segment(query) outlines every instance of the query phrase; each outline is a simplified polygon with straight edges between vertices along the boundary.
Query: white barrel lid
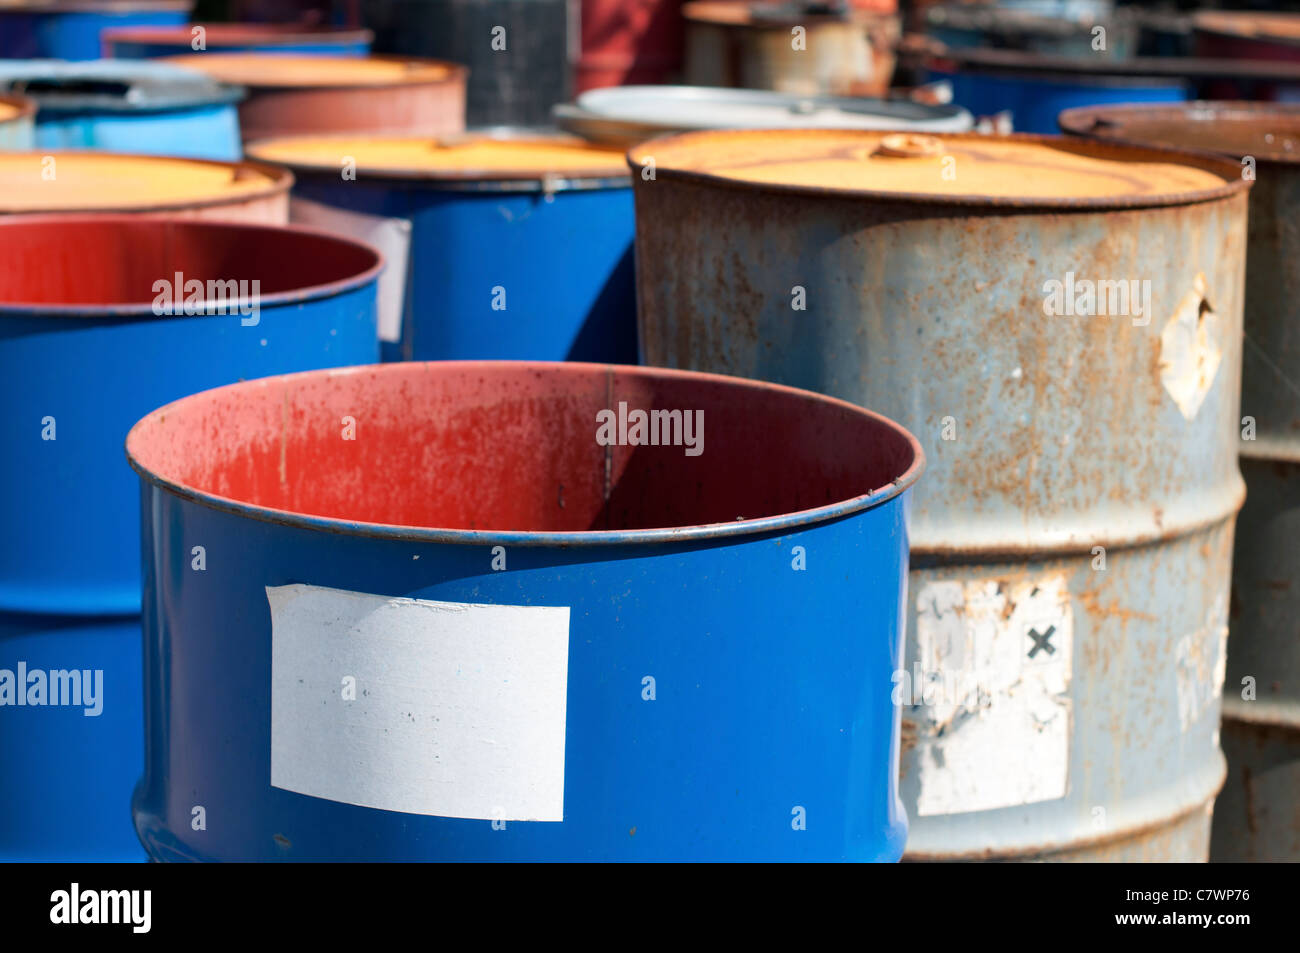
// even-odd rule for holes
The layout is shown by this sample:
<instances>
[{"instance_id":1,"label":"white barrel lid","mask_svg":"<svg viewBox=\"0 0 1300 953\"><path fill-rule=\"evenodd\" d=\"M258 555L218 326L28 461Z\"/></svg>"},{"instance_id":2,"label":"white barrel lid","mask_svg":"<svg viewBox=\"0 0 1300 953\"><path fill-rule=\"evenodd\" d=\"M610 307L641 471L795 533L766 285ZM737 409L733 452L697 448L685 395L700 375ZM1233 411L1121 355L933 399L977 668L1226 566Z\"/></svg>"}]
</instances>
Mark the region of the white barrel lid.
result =
<instances>
[{"instance_id":1,"label":"white barrel lid","mask_svg":"<svg viewBox=\"0 0 1300 953\"><path fill-rule=\"evenodd\" d=\"M956 105L929 105L900 100L820 96L802 96L769 91L709 87L644 85L613 87L591 90L580 95L573 106L556 107L555 116L560 125L587 138L605 141L638 141L664 133L712 129L811 128L890 130L922 132L964 132L974 127L970 112Z\"/></svg>"}]
</instances>

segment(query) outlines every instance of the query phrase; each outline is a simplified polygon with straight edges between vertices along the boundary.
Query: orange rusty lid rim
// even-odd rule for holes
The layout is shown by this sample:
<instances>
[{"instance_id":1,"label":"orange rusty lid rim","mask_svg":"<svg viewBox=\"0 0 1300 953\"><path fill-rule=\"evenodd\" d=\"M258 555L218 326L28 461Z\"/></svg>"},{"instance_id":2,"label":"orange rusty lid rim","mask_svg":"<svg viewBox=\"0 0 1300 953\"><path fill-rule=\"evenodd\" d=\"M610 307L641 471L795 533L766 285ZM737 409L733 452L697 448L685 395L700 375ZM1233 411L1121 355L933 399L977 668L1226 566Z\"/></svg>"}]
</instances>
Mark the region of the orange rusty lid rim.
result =
<instances>
[{"instance_id":1,"label":"orange rusty lid rim","mask_svg":"<svg viewBox=\"0 0 1300 953\"><path fill-rule=\"evenodd\" d=\"M430 85L438 86L465 82L470 70L464 65L445 60L374 54L363 57L303 54L299 58L276 54L270 57L258 52L239 51L223 52L197 52L161 57L158 61L204 73L218 82L242 86L252 90L373 90L406 88ZM216 57L235 56L256 60L261 59L283 61L291 58L312 61L309 65L319 65L337 62L356 63L378 62L408 65L413 76L373 82L326 81L318 82L284 81L241 75L237 77L199 66L197 60L206 56Z\"/></svg>"},{"instance_id":2,"label":"orange rusty lid rim","mask_svg":"<svg viewBox=\"0 0 1300 953\"><path fill-rule=\"evenodd\" d=\"M570 182L631 184L619 149L609 149L610 163L555 171L524 168L473 168L375 167L357 161L356 170L357 178L427 182L432 184L519 183L534 187L550 180L559 183ZM482 140L498 142L538 142L592 147L592 143L578 137L560 133L546 133L528 129L489 129L434 137L342 134L316 136L312 135L269 138L246 143L244 152L262 162L280 165L299 175L312 174L339 175L339 165L267 156L266 150L277 145L298 142L326 143L332 141L355 144L359 139L396 140L415 142L440 141L450 144L468 144Z\"/></svg>"},{"instance_id":3,"label":"orange rusty lid rim","mask_svg":"<svg viewBox=\"0 0 1300 953\"><path fill-rule=\"evenodd\" d=\"M26 118L34 118L37 110L37 106L34 100L14 95L0 95L0 106L8 106L15 110L14 114L7 116L0 114L0 122L8 122L19 121Z\"/></svg>"},{"instance_id":4,"label":"orange rusty lid rim","mask_svg":"<svg viewBox=\"0 0 1300 953\"><path fill-rule=\"evenodd\" d=\"M994 136L971 132L934 134L942 141L1032 143L1051 145L1092 156L1172 162L1215 174L1226 180L1222 186L1179 193L1133 196L1056 197L1048 196L1021 197L974 193L956 194L846 188L743 180L714 173L680 169L659 162L655 163L655 178L771 194L837 198L853 198L917 205L1036 210L1056 209L1086 211L1119 210L1179 206L1219 200L1247 191L1252 183L1241 177L1239 165L1215 153L1054 135L1018 133ZM790 129L750 129L742 130L713 130L663 135L641 143L627 151L626 158L635 182L644 166L634 154L648 152L651 145L669 145L705 137L761 135L791 136ZM800 136L845 137L847 130L798 130ZM861 133L866 138L883 135L877 131Z\"/></svg>"},{"instance_id":5,"label":"orange rusty lid rim","mask_svg":"<svg viewBox=\"0 0 1300 953\"><path fill-rule=\"evenodd\" d=\"M1062 112L1057 121L1064 132L1092 140L1137 146L1165 146L1200 155L1229 156L1239 160L1245 155L1286 164L1300 164L1300 149L1290 152L1269 150L1265 144L1248 150L1168 142L1146 134L1140 128L1130 128L1130 119L1139 123L1152 121L1181 122L1190 127L1201 126L1208 129L1222 123L1259 125L1261 133L1271 132L1294 133L1300 145L1300 103L1221 100L1208 100L1180 103L1154 103L1075 107ZM1266 126L1268 120L1280 122L1281 128Z\"/></svg>"},{"instance_id":6,"label":"orange rusty lid rim","mask_svg":"<svg viewBox=\"0 0 1300 953\"><path fill-rule=\"evenodd\" d=\"M228 161L146 154L109 152L93 150L52 150L47 153L53 156L73 155L94 158L135 159L143 161L168 161L198 165L231 168L237 180L241 175L259 174L267 180L264 188L240 192L227 196L215 196L201 199L165 202L154 205L59 207L50 209L14 208L6 206L0 197L0 211L7 219L11 216L57 216L130 214L175 211L214 207L235 203L239 204L289 193L295 181L292 171L282 166L248 159Z\"/></svg>"}]
</instances>

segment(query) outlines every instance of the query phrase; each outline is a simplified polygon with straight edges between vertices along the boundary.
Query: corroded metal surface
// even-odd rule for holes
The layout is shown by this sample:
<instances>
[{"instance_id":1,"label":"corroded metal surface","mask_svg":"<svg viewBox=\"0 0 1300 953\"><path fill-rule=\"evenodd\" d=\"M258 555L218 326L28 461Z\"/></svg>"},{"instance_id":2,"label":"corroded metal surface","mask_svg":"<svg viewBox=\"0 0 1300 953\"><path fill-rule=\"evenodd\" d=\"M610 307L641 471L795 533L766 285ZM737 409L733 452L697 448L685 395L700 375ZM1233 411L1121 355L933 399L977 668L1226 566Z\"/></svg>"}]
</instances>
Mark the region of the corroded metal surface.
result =
<instances>
[{"instance_id":1,"label":"corroded metal surface","mask_svg":"<svg viewBox=\"0 0 1300 953\"><path fill-rule=\"evenodd\" d=\"M894 47L901 35L901 19L896 15L860 11L811 13L797 10L796 4L708 2L685 3L681 11L686 23L684 79L687 84L765 89L801 95L816 94L882 96L888 91L896 60ZM803 29L801 48L791 31Z\"/></svg>"},{"instance_id":2,"label":"corroded metal surface","mask_svg":"<svg viewBox=\"0 0 1300 953\"><path fill-rule=\"evenodd\" d=\"M1213 860L1300 860L1300 648L1297 638L1300 606L1300 434L1300 277L1293 266L1300 256L1300 105L1209 102L1178 108L1143 107L1069 111L1060 118L1063 130L1130 141L1161 142L1218 151L1236 158L1256 180L1251 192L1244 325L1241 464L1249 495L1240 516L1233 570L1230 651L1224 703L1224 739L1229 762L1228 779L1214 825Z\"/></svg>"},{"instance_id":3,"label":"corroded metal surface","mask_svg":"<svg viewBox=\"0 0 1300 953\"><path fill-rule=\"evenodd\" d=\"M913 502L907 671L898 674L903 710L902 799L912 821L908 855L926 859L1206 859L1210 807L1225 773L1218 738L1233 522L1244 491L1233 453L1238 418L1247 189L1234 163L1201 156L1184 161L1222 176L1222 187L1171 195L1018 199L1013 196L883 194L741 182L674 170L673 148L693 138L684 135L643 145L632 153L637 210L637 281L642 357L646 362L767 379L821 391L883 410L919 435L931 467ZM1147 315L1045 315L1046 282L1079 279L1149 281ZM946 150L969 157L979 146L961 136L942 136L935 174ZM1200 343L1193 367L1177 352L1179 327ZM1122 160L1125 150L1102 145L1095 156ZM641 175L653 155L655 176Z\"/></svg>"}]
</instances>

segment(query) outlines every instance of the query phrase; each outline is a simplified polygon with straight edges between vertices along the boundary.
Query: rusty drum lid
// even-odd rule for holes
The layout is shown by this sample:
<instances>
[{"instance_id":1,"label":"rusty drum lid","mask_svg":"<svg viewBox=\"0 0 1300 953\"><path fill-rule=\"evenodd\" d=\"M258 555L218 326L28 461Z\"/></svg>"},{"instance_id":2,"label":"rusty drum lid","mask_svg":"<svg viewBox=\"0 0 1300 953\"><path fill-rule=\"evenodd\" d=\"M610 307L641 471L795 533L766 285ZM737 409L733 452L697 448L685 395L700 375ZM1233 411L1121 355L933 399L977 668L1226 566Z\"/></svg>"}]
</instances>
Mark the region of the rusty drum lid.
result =
<instances>
[{"instance_id":1,"label":"rusty drum lid","mask_svg":"<svg viewBox=\"0 0 1300 953\"><path fill-rule=\"evenodd\" d=\"M1162 104L1084 107L1067 110L1058 119L1063 132L1113 141L1211 151L1239 158L1248 156L1271 161L1300 164L1300 104L1284 103L1223 101Z\"/></svg>"},{"instance_id":2,"label":"rusty drum lid","mask_svg":"<svg viewBox=\"0 0 1300 953\"><path fill-rule=\"evenodd\" d=\"M220 82L253 88L290 89L391 87L446 82L459 79L465 72L464 67L444 61L380 56L360 57L247 53L199 52L161 58L160 62L201 72Z\"/></svg>"},{"instance_id":3,"label":"rusty drum lid","mask_svg":"<svg viewBox=\"0 0 1300 953\"><path fill-rule=\"evenodd\" d=\"M632 148L628 162L646 179L650 165L656 178L677 177L766 190L807 192L822 195L864 196L931 203L1037 207L1121 208L1179 204L1221 197L1248 187L1235 163L1213 156L1152 147L1140 147L1043 136L993 136L815 130L748 130L691 133L652 140Z\"/></svg>"}]
</instances>

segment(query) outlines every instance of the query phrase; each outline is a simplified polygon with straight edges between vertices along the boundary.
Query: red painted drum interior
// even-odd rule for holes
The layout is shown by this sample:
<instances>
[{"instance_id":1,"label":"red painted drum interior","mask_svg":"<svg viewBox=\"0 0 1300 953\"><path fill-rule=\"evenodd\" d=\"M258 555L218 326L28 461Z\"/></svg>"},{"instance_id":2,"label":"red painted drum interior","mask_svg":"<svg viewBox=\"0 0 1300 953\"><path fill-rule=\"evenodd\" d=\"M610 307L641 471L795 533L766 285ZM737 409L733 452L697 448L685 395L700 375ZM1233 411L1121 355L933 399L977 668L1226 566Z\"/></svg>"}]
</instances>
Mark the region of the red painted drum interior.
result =
<instances>
[{"instance_id":1,"label":"red painted drum interior","mask_svg":"<svg viewBox=\"0 0 1300 953\"><path fill-rule=\"evenodd\" d=\"M231 501L294 514L356 522L449 530L568 532L685 527L777 516L826 506L911 484L922 467L919 444L899 426L851 405L787 388L705 375L604 365L497 362L400 363L269 378L197 394L153 413L134 427L126 445L137 469L160 480ZM606 447L597 442L597 413L624 404L633 410L703 411L702 453L688 456L685 445ZM355 422L355 439L344 439L349 420Z\"/></svg>"},{"instance_id":2,"label":"red painted drum interior","mask_svg":"<svg viewBox=\"0 0 1300 953\"><path fill-rule=\"evenodd\" d=\"M42 219L13 217L0 219L0 240L6 252L0 258L0 307L79 305L106 307L150 307L156 298L155 281L174 281L178 271L185 280L259 280L261 298L281 294L303 293L354 280L379 266L379 255L364 245L306 230L249 225L123 217Z\"/></svg>"}]
</instances>

